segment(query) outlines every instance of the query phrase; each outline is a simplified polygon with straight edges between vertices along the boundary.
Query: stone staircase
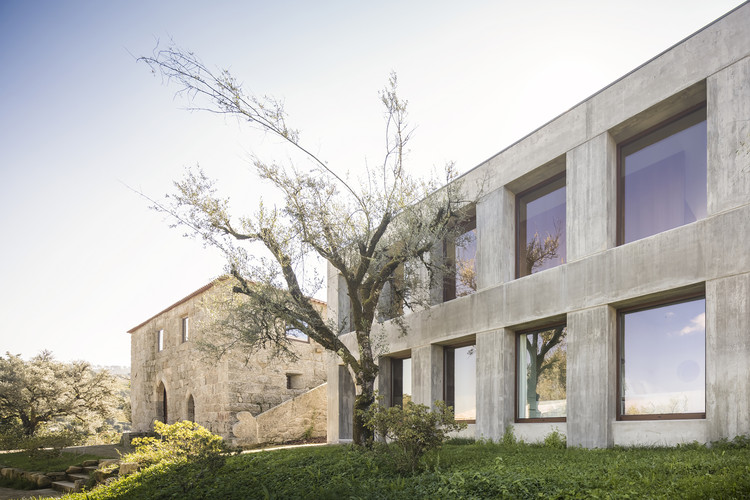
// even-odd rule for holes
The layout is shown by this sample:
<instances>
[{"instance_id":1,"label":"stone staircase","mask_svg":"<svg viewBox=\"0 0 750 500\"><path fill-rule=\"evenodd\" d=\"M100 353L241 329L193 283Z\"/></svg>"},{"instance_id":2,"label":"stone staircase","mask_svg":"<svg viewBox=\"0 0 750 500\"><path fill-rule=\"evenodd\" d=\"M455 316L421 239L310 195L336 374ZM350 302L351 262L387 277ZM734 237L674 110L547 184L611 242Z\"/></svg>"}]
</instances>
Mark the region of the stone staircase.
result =
<instances>
[{"instance_id":1,"label":"stone staircase","mask_svg":"<svg viewBox=\"0 0 750 500\"><path fill-rule=\"evenodd\" d=\"M60 473L56 479L51 484L51 488L64 493L78 492L85 486L91 484L91 477L97 469L102 466L117 462L117 460L90 460L82 463L82 466L70 466L64 473Z\"/></svg>"}]
</instances>

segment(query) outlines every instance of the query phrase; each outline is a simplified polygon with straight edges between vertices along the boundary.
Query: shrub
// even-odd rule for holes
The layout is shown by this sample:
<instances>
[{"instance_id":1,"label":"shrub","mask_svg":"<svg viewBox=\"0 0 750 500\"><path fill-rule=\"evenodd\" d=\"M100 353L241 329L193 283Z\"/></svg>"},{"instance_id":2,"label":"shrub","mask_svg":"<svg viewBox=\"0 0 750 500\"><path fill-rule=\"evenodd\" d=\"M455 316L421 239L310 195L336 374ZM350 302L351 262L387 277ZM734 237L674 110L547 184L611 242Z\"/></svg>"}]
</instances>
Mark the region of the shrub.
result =
<instances>
[{"instance_id":1,"label":"shrub","mask_svg":"<svg viewBox=\"0 0 750 500\"><path fill-rule=\"evenodd\" d=\"M566 449L567 443L566 436L562 435L556 427L554 430L545 436L544 440L544 444L546 447L558 449Z\"/></svg>"},{"instance_id":2,"label":"shrub","mask_svg":"<svg viewBox=\"0 0 750 500\"><path fill-rule=\"evenodd\" d=\"M502 443L507 446L512 446L517 444L517 439L515 435L513 425L507 425L504 430L502 439Z\"/></svg>"},{"instance_id":3,"label":"shrub","mask_svg":"<svg viewBox=\"0 0 750 500\"><path fill-rule=\"evenodd\" d=\"M414 473L418 468L421 457L428 451L439 448L446 439L448 433L466 428L466 424L455 421L452 409L442 401L435 401L435 411L424 405L408 401L402 406L386 407L379 403L371 406L364 414L365 425L383 438L394 442L384 448L393 453L398 468L403 471L410 471Z\"/></svg>"},{"instance_id":4,"label":"shrub","mask_svg":"<svg viewBox=\"0 0 750 500\"><path fill-rule=\"evenodd\" d=\"M210 462L219 467L223 465L224 455L230 450L221 437L213 434L203 427L193 422L182 421L169 425L159 422L155 422L155 431L158 437L148 437L132 439L135 451L123 457L122 462L136 462L144 467L162 462L191 461Z\"/></svg>"}]
</instances>

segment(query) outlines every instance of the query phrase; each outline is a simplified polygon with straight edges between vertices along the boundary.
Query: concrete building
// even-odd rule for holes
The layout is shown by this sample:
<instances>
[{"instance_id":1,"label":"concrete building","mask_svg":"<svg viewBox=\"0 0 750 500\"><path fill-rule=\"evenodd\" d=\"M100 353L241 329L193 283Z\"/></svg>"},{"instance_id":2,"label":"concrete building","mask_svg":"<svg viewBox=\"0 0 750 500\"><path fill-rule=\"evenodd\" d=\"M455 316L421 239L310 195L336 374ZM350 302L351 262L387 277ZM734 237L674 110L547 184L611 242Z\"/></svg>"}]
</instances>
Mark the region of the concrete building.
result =
<instances>
[{"instance_id":1,"label":"concrete building","mask_svg":"<svg viewBox=\"0 0 750 500\"><path fill-rule=\"evenodd\" d=\"M476 290L434 290L431 308L406 315L407 336L387 322L383 326L388 348L380 358L378 389L394 405L408 392L415 402L429 404L441 399L449 401L469 424L467 435L498 441L511 424L517 437L536 442L555 429L567 436L568 445L590 447L711 441L750 433L750 4L746 3L659 55L473 169L462 178L469 191L483 180L484 188L465 231L473 236L463 251L476 273ZM355 388L347 371L334 355L328 355L328 441L351 439L351 409ZM334 269L329 269L328 314L335 316L347 309L347 298Z\"/></svg>"},{"instance_id":2,"label":"concrete building","mask_svg":"<svg viewBox=\"0 0 750 500\"><path fill-rule=\"evenodd\" d=\"M226 285L228 280L218 278L130 330L131 338L131 384L132 430L136 432L151 432L155 420L171 423L182 420L194 421L237 445L250 445L268 442L280 442L298 439L302 436L323 437L326 431L326 372L323 349L297 330L288 332L297 360L274 357L270 351L262 349L252 353L230 351L217 361L198 350L195 343L205 335L198 327L206 315L207 307L218 294L231 293ZM325 304L319 301L318 306L325 312Z\"/></svg>"}]
</instances>

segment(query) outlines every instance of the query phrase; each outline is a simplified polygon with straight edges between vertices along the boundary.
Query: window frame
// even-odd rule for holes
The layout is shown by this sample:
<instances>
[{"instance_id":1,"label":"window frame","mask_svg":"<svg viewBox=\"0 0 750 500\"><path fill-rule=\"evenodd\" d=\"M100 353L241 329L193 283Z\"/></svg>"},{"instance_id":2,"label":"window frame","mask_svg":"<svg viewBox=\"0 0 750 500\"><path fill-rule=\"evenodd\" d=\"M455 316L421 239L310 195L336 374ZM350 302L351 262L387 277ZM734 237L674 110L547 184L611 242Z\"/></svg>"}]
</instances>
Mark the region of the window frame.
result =
<instances>
[{"instance_id":1,"label":"window frame","mask_svg":"<svg viewBox=\"0 0 750 500\"><path fill-rule=\"evenodd\" d=\"M529 418L521 417L519 413L519 405L520 397L519 393L520 353L519 353L521 337L529 334L549 330L561 326L567 327L567 320L546 323L541 326L517 331L515 333L515 356L514 409L514 423L565 423L567 420L567 374L566 377L566 417L539 417Z\"/></svg>"},{"instance_id":2,"label":"window frame","mask_svg":"<svg viewBox=\"0 0 750 500\"><path fill-rule=\"evenodd\" d=\"M520 249L521 241L521 199L533 193L561 180L564 180L563 186L566 190L567 196L567 170L562 171L535 185L516 194L515 199L515 279L532 275L536 273L532 273L521 276L521 253ZM565 214L565 223L563 229L567 234L567 197L566 195ZM567 260L567 247L566 250L566 262ZM564 264L560 264L553 267L557 267Z\"/></svg>"},{"instance_id":3,"label":"window frame","mask_svg":"<svg viewBox=\"0 0 750 500\"><path fill-rule=\"evenodd\" d=\"M706 407L705 402L706 392L705 367L704 370L704 412L678 413L644 414L629 415L623 413L623 404L624 397L622 383L622 368L624 361L623 355L624 319L625 314L653 309L703 299L705 307L706 295L705 291L682 294L664 299L649 301L632 306L624 307L617 310L616 335L616 421L647 421L670 420L697 420L706 419ZM706 341L704 331L704 347ZM707 354L704 349L704 358ZM704 359L704 367L706 366Z\"/></svg>"},{"instance_id":4,"label":"window frame","mask_svg":"<svg viewBox=\"0 0 750 500\"><path fill-rule=\"evenodd\" d=\"M703 109L706 117L695 124L707 121L707 101L704 100L699 103L688 108L676 114L617 144L616 178L617 186L616 215L616 246L620 246L626 244L625 239L625 207L623 173L624 173L624 161L623 150L634 143L667 127L691 114ZM689 125L681 128L666 136L656 140L630 153L633 154L646 148L660 141L668 138L693 126ZM628 242L631 243L659 233L654 234ZM669 229L674 229L686 224L682 224ZM706 177L706 189L708 180Z\"/></svg>"},{"instance_id":5,"label":"window frame","mask_svg":"<svg viewBox=\"0 0 750 500\"><path fill-rule=\"evenodd\" d=\"M455 356L455 350L465 347L473 346L476 351L476 341L474 340L465 342L444 346L443 366L443 399L447 406L453 406L455 416L455 357L453 367L449 371L449 363L447 354L449 350L453 351ZM449 403L448 398L449 372L453 374L454 384L453 383L454 395L452 404ZM473 419L456 419L456 421L468 424L476 424L476 418ZM476 390L475 392L475 412L476 410ZM476 382L476 368L475 370L475 384ZM475 352L475 364L477 354Z\"/></svg>"},{"instance_id":6,"label":"window frame","mask_svg":"<svg viewBox=\"0 0 750 500\"><path fill-rule=\"evenodd\" d=\"M390 382L389 407L399 406L403 407L403 396L404 398L403 389L403 361L409 359L411 362L412 358L410 354L409 356L391 357L390 370L391 381ZM401 379L402 383L400 399L401 403L396 405L395 396L396 378L394 374L397 363L401 365ZM413 382L412 370L410 368L410 384L414 383ZM412 388L412 394L408 395L413 398L413 386Z\"/></svg>"},{"instance_id":7,"label":"window frame","mask_svg":"<svg viewBox=\"0 0 750 500\"><path fill-rule=\"evenodd\" d=\"M181 317L181 324L182 336L181 334L182 343L188 342L189 340L189 317L190 316L186 315Z\"/></svg>"},{"instance_id":8,"label":"window frame","mask_svg":"<svg viewBox=\"0 0 750 500\"><path fill-rule=\"evenodd\" d=\"M164 349L164 329L162 328L157 330L157 343L156 341L157 352L162 352Z\"/></svg>"},{"instance_id":9,"label":"window frame","mask_svg":"<svg viewBox=\"0 0 750 500\"><path fill-rule=\"evenodd\" d=\"M457 231L451 237L443 240L442 249L446 272L443 277L442 281L441 294L443 303L447 302L476 293L477 289L464 295L458 296L457 278L456 239L473 230L476 238L475 244L477 247L475 251L475 272L476 270L476 255L478 252L478 233L476 211L476 206L472 205L465 213L463 217L459 217L454 226Z\"/></svg>"}]
</instances>

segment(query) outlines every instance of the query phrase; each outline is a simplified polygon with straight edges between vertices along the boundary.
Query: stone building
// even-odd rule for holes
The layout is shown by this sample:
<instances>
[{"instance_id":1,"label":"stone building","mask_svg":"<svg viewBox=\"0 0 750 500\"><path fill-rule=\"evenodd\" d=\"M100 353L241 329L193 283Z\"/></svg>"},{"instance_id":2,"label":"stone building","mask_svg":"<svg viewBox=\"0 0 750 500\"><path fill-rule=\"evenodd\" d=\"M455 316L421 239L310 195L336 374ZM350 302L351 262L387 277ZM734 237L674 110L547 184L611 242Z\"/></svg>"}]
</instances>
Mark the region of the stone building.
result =
<instances>
[{"instance_id":1,"label":"stone building","mask_svg":"<svg viewBox=\"0 0 750 500\"><path fill-rule=\"evenodd\" d=\"M750 53L750 6L747 2L611 84L465 174L462 179L466 190L485 183L465 230L468 243L455 258L474 265L477 289L462 289L461 283L435 291L431 308L406 314L407 336L388 322L383 327L388 349L379 359L379 392L395 405L408 393L418 404L447 400L468 424L467 435L498 441L511 424L517 437L536 442L555 429L567 436L568 445L590 447L712 441L750 433ZM331 355L328 359L328 440L334 442L351 439L351 414L354 389L349 372ZM340 318L349 309L336 269L328 268L328 315ZM352 345L351 333L341 338Z\"/></svg>"},{"instance_id":2,"label":"stone building","mask_svg":"<svg viewBox=\"0 0 750 500\"><path fill-rule=\"evenodd\" d=\"M203 335L196 327L206 316L206 307L217 294L229 293L223 277L204 286L130 330L131 338L131 395L133 432L151 431L155 420L171 423L181 420L194 421L235 444L242 445L293 440L302 437L323 437L326 431L325 371L323 348L298 331L289 331L292 347L298 358L294 361L274 356L267 350L260 350L249 355L239 352L230 352L218 360L207 357L196 348L196 341ZM325 315L325 306L323 302L315 301Z\"/></svg>"}]
</instances>

